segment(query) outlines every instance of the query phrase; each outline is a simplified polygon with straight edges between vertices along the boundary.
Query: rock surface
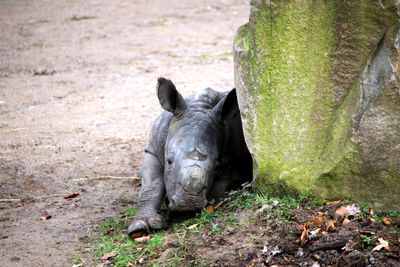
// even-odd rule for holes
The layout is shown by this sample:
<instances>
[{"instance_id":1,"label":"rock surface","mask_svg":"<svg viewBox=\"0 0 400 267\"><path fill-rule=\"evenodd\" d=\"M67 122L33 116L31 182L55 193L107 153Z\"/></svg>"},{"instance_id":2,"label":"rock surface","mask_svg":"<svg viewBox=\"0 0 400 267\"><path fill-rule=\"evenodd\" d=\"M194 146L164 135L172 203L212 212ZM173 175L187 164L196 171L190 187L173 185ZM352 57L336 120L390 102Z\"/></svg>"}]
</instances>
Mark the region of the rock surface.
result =
<instances>
[{"instance_id":1,"label":"rock surface","mask_svg":"<svg viewBox=\"0 0 400 267\"><path fill-rule=\"evenodd\" d=\"M398 208L400 204L400 111L399 63L400 29L398 7L394 1L375 1L369 0L347 1L306 1L302 0L284 1L260 1L251 1L251 12L249 22L238 29L234 43L235 65L235 81L244 123L246 139L254 159L255 189L262 191L285 191L314 193L327 198L343 197L365 202L384 209Z\"/></svg>"}]
</instances>

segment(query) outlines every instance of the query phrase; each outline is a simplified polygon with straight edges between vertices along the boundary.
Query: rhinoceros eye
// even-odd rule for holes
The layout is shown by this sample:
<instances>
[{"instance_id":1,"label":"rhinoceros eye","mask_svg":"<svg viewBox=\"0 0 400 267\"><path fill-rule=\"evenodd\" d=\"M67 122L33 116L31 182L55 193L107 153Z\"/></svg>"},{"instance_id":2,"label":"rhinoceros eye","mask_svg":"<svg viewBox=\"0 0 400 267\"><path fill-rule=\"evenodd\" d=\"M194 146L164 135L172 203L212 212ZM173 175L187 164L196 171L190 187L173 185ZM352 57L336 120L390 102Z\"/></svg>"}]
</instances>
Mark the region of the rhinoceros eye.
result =
<instances>
[{"instance_id":1,"label":"rhinoceros eye","mask_svg":"<svg viewBox=\"0 0 400 267\"><path fill-rule=\"evenodd\" d=\"M168 165L171 165L173 163L174 155L175 154L171 153L167 156L166 161Z\"/></svg>"}]
</instances>

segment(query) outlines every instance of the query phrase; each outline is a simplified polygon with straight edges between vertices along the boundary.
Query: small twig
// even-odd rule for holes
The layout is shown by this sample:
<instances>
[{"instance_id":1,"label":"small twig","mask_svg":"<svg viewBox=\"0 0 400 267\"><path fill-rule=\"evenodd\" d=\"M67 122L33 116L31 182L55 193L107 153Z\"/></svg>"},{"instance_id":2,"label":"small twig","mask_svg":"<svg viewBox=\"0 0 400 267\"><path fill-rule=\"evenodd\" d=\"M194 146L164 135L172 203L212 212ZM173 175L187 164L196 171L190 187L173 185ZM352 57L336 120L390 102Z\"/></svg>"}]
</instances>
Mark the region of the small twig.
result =
<instances>
[{"instance_id":1,"label":"small twig","mask_svg":"<svg viewBox=\"0 0 400 267\"><path fill-rule=\"evenodd\" d=\"M0 203L5 202L19 202L22 200L20 199L0 199Z\"/></svg>"},{"instance_id":2,"label":"small twig","mask_svg":"<svg viewBox=\"0 0 400 267\"><path fill-rule=\"evenodd\" d=\"M111 179L128 180L140 180L140 178L138 177L133 176L129 177L125 177L111 176L98 176L100 177L83 178L70 179L73 181L81 181L92 180L107 179Z\"/></svg>"},{"instance_id":3,"label":"small twig","mask_svg":"<svg viewBox=\"0 0 400 267\"><path fill-rule=\"evenodd\" d=\"M31 198L25 198L28 200L34 200L48 198L58 197L62 197L65 195L61 194L52 194L54 195L49 195L39 196ZM23 199L0 199L0 203L3 202L22 202L25 200Z\"/></svg>"}]
</instances>

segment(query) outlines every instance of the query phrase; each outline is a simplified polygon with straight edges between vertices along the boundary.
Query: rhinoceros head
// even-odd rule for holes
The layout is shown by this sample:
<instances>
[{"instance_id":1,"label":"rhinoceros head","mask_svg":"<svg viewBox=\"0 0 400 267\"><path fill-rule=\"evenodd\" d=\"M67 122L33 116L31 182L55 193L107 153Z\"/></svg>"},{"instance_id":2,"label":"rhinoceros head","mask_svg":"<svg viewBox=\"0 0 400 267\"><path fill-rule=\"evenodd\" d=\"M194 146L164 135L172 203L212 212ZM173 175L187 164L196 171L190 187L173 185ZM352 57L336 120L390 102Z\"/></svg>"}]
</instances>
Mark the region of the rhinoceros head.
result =
<instances>
[{"instance_id":1,"label":"rhinoceros head","mask_svg":"<svg viewBox=\"0 0 400 267\"><path fill-rule=\"evenodd\" d=\"M166 193L169 203L169 209L177 211L184 211L201 209L207 204L207 196L213 184L215 178L218 173L223 144L224 124L239 114L235 90L231 91L214 106L210 109L193 108L189 106L170 80L160 78L158 81L158 96L161 106L166 110L174 114L170 124L165 146L164 179Z\"/></svg>"}]
</instances>

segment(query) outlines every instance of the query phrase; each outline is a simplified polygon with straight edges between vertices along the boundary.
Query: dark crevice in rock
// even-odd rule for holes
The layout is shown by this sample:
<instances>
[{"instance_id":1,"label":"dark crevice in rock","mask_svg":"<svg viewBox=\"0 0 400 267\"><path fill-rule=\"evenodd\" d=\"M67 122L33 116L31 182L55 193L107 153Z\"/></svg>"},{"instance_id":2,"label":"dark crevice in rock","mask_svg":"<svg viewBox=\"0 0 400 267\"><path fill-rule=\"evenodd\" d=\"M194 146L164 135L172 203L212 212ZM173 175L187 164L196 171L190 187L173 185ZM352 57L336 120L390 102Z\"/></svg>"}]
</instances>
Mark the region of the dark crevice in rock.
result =
<instances>
[{"instance_id":1,"label":"dark crevice in rock","mask_svg":"<svg viewBox=\"0 0 400 267\"><path fill-rule=\"evenodd\" d=\"M368 61L361 75L360 80L361 100L361 104L359 112L354 116L355 128L357 130L362 119L364 114L368 111L371 105L374 100L384 89L386 85L392 78L392 72L393 72L391 59L390 57L391 53L390 49L383 44L386 37L386 33L380 41L376 49Z\"/></svg>"}]
</instances>

